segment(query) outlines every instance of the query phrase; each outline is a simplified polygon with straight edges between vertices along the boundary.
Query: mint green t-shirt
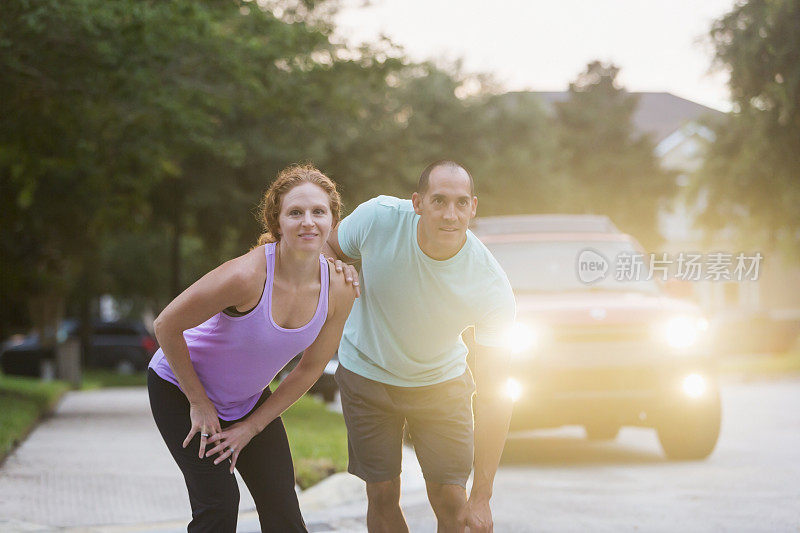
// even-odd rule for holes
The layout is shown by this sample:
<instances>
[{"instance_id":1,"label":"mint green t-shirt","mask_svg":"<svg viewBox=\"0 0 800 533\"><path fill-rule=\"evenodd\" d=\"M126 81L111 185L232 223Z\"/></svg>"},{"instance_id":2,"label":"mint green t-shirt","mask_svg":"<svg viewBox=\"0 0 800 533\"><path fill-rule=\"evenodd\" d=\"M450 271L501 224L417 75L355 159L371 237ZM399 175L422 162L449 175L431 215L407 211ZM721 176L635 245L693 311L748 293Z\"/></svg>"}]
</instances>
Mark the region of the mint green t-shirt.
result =
<instances>
[{"instance_id":1,"label":"mint green t-shirt","mask_svg":"<svg viewBox=\"0 0 800 533\"><path fill-rule=\"evenodd\" d=\"M356 301L345 326L339 351L339 361L346 369L373 380L396 386L422 386L441 382L458 377L466 370L466 348L460 336L464 329L474 325L476 342L482 346L505 346L505 333L515 318L515 300L506 275L486 247L469 230L463 248L450 259L439 261L424 254L417 242L417 226L420 217L414 211L411 201L380 195L360 205L338 226L338 238L341 249L349 257L361 260L361 296Z\"/></svg>"}]
</instances>

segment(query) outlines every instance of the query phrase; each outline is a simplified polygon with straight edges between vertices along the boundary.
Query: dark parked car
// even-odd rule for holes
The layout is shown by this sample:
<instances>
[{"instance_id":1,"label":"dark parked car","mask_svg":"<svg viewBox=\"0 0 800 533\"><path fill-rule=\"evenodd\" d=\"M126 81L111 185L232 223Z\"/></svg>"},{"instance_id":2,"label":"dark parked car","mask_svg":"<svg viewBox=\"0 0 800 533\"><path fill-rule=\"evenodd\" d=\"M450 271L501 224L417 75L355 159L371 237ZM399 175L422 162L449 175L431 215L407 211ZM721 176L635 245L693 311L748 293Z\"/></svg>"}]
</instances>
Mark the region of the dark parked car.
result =
<instances>
[{"instance_id":1,"label":"dark parked car","mask_svg":"<svg viewBox=\"0 0 800 533\"><path fill-rule=\"evenodd\" d=\"M91 343L83 363L84 367L114 369L122 373L128 373L145 370L150 359L159 345L140 322L128 321L99 321L92 324ZM49 373L54 366L56 357L54 347L45 348L41 344L38 334L33 333L21 339L6 341L0 353L0 366L5 374L40 376ZM71 338L78 338L80 323L75 320L63 320L56 335L56 343L60 344Z\"/></svg>"}]
</instances>

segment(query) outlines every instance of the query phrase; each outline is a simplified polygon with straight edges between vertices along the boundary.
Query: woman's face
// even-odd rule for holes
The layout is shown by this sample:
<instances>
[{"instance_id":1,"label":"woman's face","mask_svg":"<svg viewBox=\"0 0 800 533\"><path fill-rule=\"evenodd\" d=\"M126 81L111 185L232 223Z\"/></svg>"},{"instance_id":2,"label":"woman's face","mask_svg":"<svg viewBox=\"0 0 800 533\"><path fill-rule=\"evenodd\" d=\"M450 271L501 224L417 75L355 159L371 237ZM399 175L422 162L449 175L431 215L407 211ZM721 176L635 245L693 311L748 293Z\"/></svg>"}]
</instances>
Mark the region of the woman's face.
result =
<instances>
[{"instance_id":1,"label":"woman's face","mask_svg":"<svg viewBox=\"0 0 800 533\"><path fill-rule=\"evenodd\" d=\"M278 219L281 236L280 241L282 246L294 249L320 253L330 233L333 225L333 219L328 194L316 184L305 182L289 190L283 197L281 201L281 209Z\"/></svg>"}]
</instances>

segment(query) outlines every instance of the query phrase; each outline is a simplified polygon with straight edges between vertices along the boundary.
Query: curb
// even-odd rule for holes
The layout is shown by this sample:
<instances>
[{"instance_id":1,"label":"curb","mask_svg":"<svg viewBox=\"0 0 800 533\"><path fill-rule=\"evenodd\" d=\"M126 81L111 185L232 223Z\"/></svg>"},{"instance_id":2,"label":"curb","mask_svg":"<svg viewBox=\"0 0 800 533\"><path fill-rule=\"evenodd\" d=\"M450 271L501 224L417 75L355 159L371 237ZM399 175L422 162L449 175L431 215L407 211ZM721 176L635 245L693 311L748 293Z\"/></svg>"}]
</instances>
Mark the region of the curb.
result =
<instances>
[{"instance_id":1,"label":"curb","mask_svg":"<svg viewBox=\"0 0 800 533\"><path fill-rule=\"evenodd\" d=\"M366 490L364 482L358 478L346 472L340 472L330 476L299 494L300 505L304 510L313 511L326 510L333 507L359 502L366 502Z\"/></svg>"}]
</instances>

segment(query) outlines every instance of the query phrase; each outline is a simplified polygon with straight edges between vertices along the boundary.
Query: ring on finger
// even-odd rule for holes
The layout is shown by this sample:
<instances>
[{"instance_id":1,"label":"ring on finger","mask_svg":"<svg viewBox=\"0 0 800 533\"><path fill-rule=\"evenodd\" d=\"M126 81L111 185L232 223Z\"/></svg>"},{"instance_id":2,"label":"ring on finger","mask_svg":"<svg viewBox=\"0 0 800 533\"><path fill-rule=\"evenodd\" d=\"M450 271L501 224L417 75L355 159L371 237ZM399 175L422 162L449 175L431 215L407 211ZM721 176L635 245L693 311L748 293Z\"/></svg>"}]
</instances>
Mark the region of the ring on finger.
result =
<instances>
[{"instance_id":1,"label":"ring on finger","mask_svg":"<svg viewBox=\"0 0 800 533\"><path fill-rule=\"evenodd\" d=\"M211 436L207 433L201 433L201 437L204 437L207 438Z\"/></svg>"},{"instance_id":2,"label":"ring on finger","mask_svg":"<svg viewBox=\"0 0 800 533\"><path fill-rule=\"evenodd\" d=\"M232 447L229 447L228 450L232 453L236 452L234 451L236 450Z\"/></svg>"}]
</instances>

